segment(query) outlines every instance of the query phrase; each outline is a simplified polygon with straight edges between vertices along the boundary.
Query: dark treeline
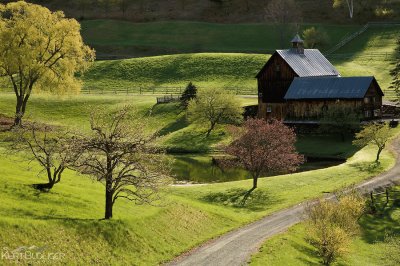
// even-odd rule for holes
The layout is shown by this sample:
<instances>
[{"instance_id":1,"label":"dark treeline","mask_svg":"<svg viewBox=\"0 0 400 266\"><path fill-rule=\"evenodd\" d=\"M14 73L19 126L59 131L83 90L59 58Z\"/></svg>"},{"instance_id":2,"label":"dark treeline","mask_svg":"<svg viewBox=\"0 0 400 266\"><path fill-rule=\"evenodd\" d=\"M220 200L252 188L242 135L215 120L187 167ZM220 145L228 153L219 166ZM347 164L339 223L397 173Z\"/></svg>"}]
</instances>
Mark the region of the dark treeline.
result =
<instances>
[{"instance_id":1,"label":"dark treeline","mask_svg":"<svg viewBox=\"0 0 400 266\"><path fill-rule=\"evenodd\" d=\"M29 0L31 2L43 5L53 10L63 10L67 16L76 18L81 20L86 19L96 19L100 18L115 19L122 19L140 22L162 20L191 20L228 23L239 22L260 22L269 21L265 9L273 0L67 0ZM334 9L332 6L332 0L296 0L299 10L301 11L304 22L319 22L348 23L352 21L354 23L363 23L367 21L382 20L398 20L400 16L400 1L368 0L355 0L354 17L351 21L347 13L347 8L344 6ZM13 2L8 0L0 0L0 2L4 3Z\"/></svg>"}]
</instances>

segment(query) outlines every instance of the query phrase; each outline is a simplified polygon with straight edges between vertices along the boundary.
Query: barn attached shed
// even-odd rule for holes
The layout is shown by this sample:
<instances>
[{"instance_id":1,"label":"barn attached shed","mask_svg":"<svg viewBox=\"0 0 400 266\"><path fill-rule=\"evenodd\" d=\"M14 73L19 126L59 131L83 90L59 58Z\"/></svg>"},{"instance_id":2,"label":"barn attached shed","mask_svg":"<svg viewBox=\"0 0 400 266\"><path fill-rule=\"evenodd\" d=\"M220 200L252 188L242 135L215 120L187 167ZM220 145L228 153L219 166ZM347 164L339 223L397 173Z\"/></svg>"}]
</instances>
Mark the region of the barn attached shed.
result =
<instances>
[{"instance_id":1,"label":"barn attached shed","mask_svg":"<svg viewBox=\"0 0 400 266\"><path fill-rule=\"evenodd\" d=\"M383 92L374 77L322 77L318 78L295 78L288 90L284 98L287 104L287 109L286 118L291 120L294 119L307 119L320 118L324 112L333 106L339 106L345 109L362 114L365 119L378 118L382 117L382 100Z\"/></svg>"}]
</instances>

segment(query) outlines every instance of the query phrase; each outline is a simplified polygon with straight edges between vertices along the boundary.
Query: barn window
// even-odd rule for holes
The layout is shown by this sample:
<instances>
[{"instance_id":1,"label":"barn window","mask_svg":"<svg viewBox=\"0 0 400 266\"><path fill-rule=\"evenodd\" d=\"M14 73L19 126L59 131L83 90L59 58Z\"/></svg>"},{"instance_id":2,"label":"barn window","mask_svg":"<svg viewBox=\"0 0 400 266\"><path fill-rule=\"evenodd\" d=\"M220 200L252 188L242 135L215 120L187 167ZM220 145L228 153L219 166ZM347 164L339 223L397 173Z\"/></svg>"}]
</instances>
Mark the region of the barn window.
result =
<instances>
[{"instance_id":1,"label":"barn window","mask_svg":"<svg viewBox=\"0 0 400 266\"><path fill-rule=\"evenodd\" d=\"M366 110L365 113L364 113L366 118L372 117L371 116L371 111L370 110Z\"/></svg>"},{"instance_id":2,"label":"barn window","mask_svg":"<svg viewBox=\"0 0 400 266\"><path fill-rule=\"evenodd\" d=\"M372 102L375 103L376 101L376 97L372 97Z\"/></svg>"},{"instance_id":3,"label":"barn window","mask_svg":"<svg viewBox=\"0 0 400 266\"><path fill-rule=\"evenodd\" d=\"M276 72L280 72L280 65L278 64L275 65L275 70Z\"/></svg>"},{"instance_id":4,"label":"barn window","mask_svg":"<svg viewBox=\"0 0 400 266\"><path fill-rule=\"evenodd\" d=\"M271 106L267 106L267 113L271 113L272 111L272 107Z\"/></svg>"},{"instance_id":5,"label":"barn window","mask_svg":"<svg viewBox=\"0 0 400 266\"><path fill-rule=\"evenodd\" d=\"M364 98L364 103L367 104L370 102L370 99L367 97Z\"/></svg>"}]
</instances>

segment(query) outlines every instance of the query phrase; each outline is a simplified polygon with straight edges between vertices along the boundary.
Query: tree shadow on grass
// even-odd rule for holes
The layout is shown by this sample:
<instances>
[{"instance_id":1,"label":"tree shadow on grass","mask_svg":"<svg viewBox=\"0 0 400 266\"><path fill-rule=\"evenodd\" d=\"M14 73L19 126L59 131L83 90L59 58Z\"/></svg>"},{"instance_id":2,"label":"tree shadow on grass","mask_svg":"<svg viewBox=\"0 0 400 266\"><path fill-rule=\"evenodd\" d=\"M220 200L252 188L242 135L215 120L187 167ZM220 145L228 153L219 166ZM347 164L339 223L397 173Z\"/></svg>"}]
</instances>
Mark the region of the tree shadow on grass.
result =
<instances>
[{"instance_id":1,"label":"tree shadow on grass","mask_svg":"<svg viewBox=\"0 0 400 266\"><path fill-rule=\"evenodd\" d=\"M210 203L228 206L231 206L237 208L247 209L253 211L259 211L266 210L270 206L279 202L280 201L272 197L267 191L261 190L257 190L253 191L247 199L245 203L242 202L244 196L248 190L243 188L232 188L234 189L229 189L223 192L218 192L210 193L200 198L200 200Z\"/></svg>"},{"instance_id":2,"label":"tree shadow on grass","mask_svg":"<svg viewBox=\"0 0 400 266\"><path fill-rule=\"evenodd\" d=\"M360 163L356 163L350 164L350 167L352 167L362 172L366 172L370 174L379 173L383 171L383 166L378 162L364 162Z\"/></svg>"},{"instance_id":3,"label":"tree shadow on grass","mask_svg":"<svg viewBox=\"0 0 400 266\"><path fill-rule=\"evenodd\" d=\"M365 216L360 220L362 237L366 242L372 244L372 243L381 242L385 240L388 235L400 235L400 219L392 218L394 217L393 213L400 209L397 201L395 206L393 205L387 208L380 216L374 215L369 214Z\"/></svg>"},{"instance_id":4,"label":"tree shadow on grass","mask_svg":"<svg viewBox=\"0 0 400 266\"><path fill-rule=\"evenodd\" d=\"M225 137L225 133L221 131L212 132L210 136L206 137L205 131L201 131L195 130L191 131L187 130L181 130L175 134L167 140L167 152L172 153L200 153L205 152L203 153L209 152L212 150L211 146L216 143L220 141Z\"/></svg>"},{"instance_id":5,"label":"tree shadow on grass","mask_svg":"<svg viewBox=\"0 0 400 266\"><path fill-rule=\"evenodd\" d=\"M302 257L297 257L297 259L306 265L316 265L314 266L321 265L321 264L314 262L307 258L311 257L309 258L317 258L315 259L319 260L315 250L314 250L310 247L296 243L292 241L291 246L293 247L301 253L305 255ZM307 238L306 241L309 241Z\"/></svg>"},{"instance_id":6,"label":"tree shadow on grass","mask_svg":"<svg viewBox=\"0 0 400 266\"><path fill-rule=\"evenodd\" d=\"M172 123L169 124L162 128L158 133L159 136L163 136L168 134L182 129L188 126L189 124L187 120L184 116L182 116Z\"/></svg>"}]
</instances>

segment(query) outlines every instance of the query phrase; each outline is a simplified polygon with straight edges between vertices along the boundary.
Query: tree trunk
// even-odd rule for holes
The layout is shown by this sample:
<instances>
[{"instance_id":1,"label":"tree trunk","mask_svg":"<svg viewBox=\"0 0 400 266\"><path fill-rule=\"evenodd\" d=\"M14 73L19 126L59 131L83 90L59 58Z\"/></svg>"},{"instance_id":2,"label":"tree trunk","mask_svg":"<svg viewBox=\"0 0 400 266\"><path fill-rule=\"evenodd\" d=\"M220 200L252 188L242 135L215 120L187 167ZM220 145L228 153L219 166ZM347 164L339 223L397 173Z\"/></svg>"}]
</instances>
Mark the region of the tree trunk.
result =
<instances>
[{"instance_id":1,"label":"tree trunk","mask_svg":"<svg viewBox=\"0 0 400 266\"><path fill-rule=\"evenodd\" d=\"M246 202L248 198L252 192L253 191L257 188L258 175L257 177L253 177L253 186L250 190L246 192L242 200L241 204L244 205Z\"/></svg>"},{"instance_id":2,"label":"tree trunk","mask_svg":"<svg viewBox=\"0 0 400 266\"><path fill-rule=\"evenodd\" d=\"M213 123L211 122L210 128L208 130L206 136L208 138L211 132L214 128L215 127L215 123Z\"/></svg>"},{"instance_id":3,"label":"tree trunk","mask_svg":"<svg viewBox=\"0 0 400 266\"><path fill-rule=\"evenodd\" d=\"M14 126L17 127L21 126L22 124L22 119L23 115L22 110L22 106L24 101L23 100L23 96L17 96L17 100L16 107L15 115Z\"/></svg>"},{"instance_id":4,"label":"tree trunk","mask_svg":"<svg viewBox=\"0 0 400 266\"><path fill-rule=\"evenodd\" d=\"M46 191L46 192L50 191L53 187L55 183L55 179L53 177L52 179L51 168L47 168L46 170L48 179L48 183L36 184L31 185L34 187L32 188L34 188L41 191Z\"/></svg>"},{"instance_id":5,"label":"tree trunk","mask_svg":"<svg viewBox=\"0 0 400 266\"><path fill-rule=\"evenodd\" d=\"M25 113L26 107L27 102L30 96L28 93L25 97L23 96L17 96L16 112L15 114L14 127L17 127L22 126L22 117L23 117Z\"/></svg>"},{"instance_id":6,"label":"tree trunk","mask_svg":"<svg viewBox=\"0 0 400 266\"><path fill-rule=\"evenodd\" d=\"M112 218L113 204L113 200L112 183L109 177L106 181L106 186L105 195L106 199L105 212L105 219L110 219Z\"/></svg>"},{"instance_id":7,"label":"tree trunk","mask_svg":"<svg viewBox=\"0 0 400 266\"><path fill-rule=\"evenodd\" d=\"M382 153L383 148L379 148L377 154L376 161L374 162L379 162L381 151Z\"/></svg>"}]
</instances>

